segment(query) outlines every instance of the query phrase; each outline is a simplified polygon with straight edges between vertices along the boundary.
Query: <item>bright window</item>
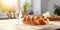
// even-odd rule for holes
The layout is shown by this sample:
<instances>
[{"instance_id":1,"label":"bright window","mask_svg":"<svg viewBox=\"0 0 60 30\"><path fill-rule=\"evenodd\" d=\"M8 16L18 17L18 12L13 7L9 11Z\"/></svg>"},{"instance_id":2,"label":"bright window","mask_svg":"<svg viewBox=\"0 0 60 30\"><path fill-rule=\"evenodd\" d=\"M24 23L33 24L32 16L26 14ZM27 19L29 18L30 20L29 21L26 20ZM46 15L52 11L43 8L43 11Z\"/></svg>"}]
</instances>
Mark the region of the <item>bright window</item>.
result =
<instances>
[{"instance_id":1,"label":"bright window","mask_svg":"<svg viewBox=\"0 0 60 30\"><path fill-rule=\"evenodd\" d=\"M4 5L8 5L12 6L12 5L17 3L17 0L2 0L2 2Z\"/></svg>"},{"instance_id":2,"label":"bright window","mask_svg":"<svg viewBox=\"0 0 60 30\"><path fill-rule=\"evenodd\" d=\"M12 8L16 9L16 8L18 5L18 1L16 0L0 0L0 8L2 8L2 11L5 12Z\"/></svg>"}]
</instances>

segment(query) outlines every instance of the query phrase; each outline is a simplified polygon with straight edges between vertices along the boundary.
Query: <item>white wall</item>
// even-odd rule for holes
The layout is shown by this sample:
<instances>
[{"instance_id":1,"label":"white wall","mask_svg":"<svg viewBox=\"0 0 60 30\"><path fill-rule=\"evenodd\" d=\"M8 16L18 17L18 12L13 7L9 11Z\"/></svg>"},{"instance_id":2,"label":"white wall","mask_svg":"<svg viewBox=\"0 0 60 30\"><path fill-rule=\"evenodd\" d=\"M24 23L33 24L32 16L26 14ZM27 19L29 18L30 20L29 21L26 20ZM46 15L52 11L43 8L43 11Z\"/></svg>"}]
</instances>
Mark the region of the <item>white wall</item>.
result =
<instances>
[{"instance_id":1,"label":"white wall","mask_svg":"<svg viewBox=\"0 0 60 30\"><path fill-rule=\"evenodd\" d=\"M41 0L41 12L42 14L46 12L48 9L48 4L49 0Z\"/></svg>"},{"instance_id":2,"label":"white wall","mask_svg":"<svg viewBox=\"0 0 60 30\"><path fill-rule=\"evenodd\" d=\"M37 14L41 15L41 0L33 0L33 6L34 14L37 15Z\"/></svg>"}]
</instances>

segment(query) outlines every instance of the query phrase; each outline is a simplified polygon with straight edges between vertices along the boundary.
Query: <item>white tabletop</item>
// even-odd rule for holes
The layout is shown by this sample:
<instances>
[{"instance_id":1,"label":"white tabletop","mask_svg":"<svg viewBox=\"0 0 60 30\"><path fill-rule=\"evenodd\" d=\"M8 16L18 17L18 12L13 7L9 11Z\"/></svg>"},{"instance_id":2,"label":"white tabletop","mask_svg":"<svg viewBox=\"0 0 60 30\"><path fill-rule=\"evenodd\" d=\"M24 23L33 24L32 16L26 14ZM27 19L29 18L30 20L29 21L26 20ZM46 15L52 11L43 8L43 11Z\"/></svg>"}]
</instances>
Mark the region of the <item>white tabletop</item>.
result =
<instances>
[{"instance_id":1,"label":"white tabletop","mask_svg":"<svg viewBox=\"0 0 60 30\"><path fill-rule=\"evenodd\" d=\"M24 25L24 24L21 24L19 25L19 28L23 29L24 30L25 29L25 30L54 30L60 28L60 21L50 21L50 23L46 25ZM23 28L24 28L24 29Z\"/></svg>"},{"instance_id":2,"label":"white tabletop","mask_svg":"<svg viewBox=\"0 0 60 30\"><path fill-rule=\"evenodd\" d=\"M20 30L17 28L18 20L19 19L8 19L6 20L0 20L0 30Z\"/></svg>"},{"instance_id":3,"label":"white tabletop","mask_svg":"<svg viewBox=\"0 0 60 30\"><path fill-rule=\"evenodd\" d=\"M30 30L34 29L32 30L39 29L49 29L52 30L50 29L60 28L60 21L51 21L49 24L45 25L37 25L35 26L23 25L18 24L18 19L9 19L5 20L0 20L0 30Z\"/></svg>"}]
</instances>

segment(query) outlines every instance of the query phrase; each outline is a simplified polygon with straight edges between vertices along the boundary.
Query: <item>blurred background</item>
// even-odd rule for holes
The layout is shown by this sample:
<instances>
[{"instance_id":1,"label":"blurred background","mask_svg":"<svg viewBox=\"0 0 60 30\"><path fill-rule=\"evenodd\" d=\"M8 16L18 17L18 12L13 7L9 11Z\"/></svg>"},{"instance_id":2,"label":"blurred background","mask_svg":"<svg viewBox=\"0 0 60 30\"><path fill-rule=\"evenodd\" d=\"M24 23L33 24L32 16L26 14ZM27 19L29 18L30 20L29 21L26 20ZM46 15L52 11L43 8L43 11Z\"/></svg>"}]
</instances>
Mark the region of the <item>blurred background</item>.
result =
<instances>
[{"instance_id":1,"label":"blurred background","mask_svg":"<svg viewBox=\"0 0 60 30\"><path fill-rule=\"evenodd\" d=\"M13 19L13 18L18 18L19 12L20 10L24 10L22 9L23 7L22 6L25 6L26 5L26 7L23 8L29 9L28 10L33 10L34 13L33 13L34 15L42 15L43 13L46 13L48 11L50 13L50 15L56 15L54 12L55 12L56 8L60 7L60 2L59 2L60 0L0 0L0 19ZM28 8L26 8L26 7L28 7ZM32 7L30 8L30 7ZM31 9L31 8L33 8ZM25 4L25 5L24 4ZM27 6L28 5L28 6ZM22 7L22 8L21 7ZM30 8L30 9L29 8ZM24 13L23 14L24 14ZM58 13L57 14L58 14ZM60 13L59 14L60 14Z\"/></svg>"}]
</instances>

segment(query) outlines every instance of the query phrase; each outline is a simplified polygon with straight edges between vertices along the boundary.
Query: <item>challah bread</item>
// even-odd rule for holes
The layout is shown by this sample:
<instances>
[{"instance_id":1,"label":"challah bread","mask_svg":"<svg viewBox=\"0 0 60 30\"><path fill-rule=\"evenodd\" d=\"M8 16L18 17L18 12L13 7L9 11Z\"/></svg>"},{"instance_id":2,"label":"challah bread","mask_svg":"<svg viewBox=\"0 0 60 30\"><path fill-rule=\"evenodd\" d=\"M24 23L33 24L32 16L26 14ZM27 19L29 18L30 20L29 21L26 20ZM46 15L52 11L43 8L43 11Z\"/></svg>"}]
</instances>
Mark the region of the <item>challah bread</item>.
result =
<instances>
[{"instance_id":1,"label":"challah bread","mask_svg":"<svg viewBox=\"0 0 60 30\"><path fill-rule=\"evenodd\" d=\"M25 16L23 19L22 23L25 24L37 25L44 25L49 23L49 19L44 16L40 16L34 15L27 15L29 16Z\"/></svg>"}]
</instances>

